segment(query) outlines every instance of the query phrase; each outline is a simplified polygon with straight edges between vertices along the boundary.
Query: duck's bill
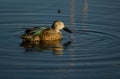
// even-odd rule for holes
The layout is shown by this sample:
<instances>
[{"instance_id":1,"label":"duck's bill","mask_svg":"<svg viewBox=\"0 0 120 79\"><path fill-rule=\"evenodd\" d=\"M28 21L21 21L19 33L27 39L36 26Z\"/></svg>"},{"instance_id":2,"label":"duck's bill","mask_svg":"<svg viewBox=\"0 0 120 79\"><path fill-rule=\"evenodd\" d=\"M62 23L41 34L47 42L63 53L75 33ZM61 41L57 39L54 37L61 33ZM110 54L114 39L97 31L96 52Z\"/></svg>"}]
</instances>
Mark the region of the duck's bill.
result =
<instances>
[{"instance_id":1,"label":"duck's bill","mask_svg":"<svg viewBox=\"0 0 120 79\"><path fill-rule=\"evenodd\" d=\"M70 33L74 33L71 31L66 27L62 29L65 31Z\"/></svg>"}]
</instances>

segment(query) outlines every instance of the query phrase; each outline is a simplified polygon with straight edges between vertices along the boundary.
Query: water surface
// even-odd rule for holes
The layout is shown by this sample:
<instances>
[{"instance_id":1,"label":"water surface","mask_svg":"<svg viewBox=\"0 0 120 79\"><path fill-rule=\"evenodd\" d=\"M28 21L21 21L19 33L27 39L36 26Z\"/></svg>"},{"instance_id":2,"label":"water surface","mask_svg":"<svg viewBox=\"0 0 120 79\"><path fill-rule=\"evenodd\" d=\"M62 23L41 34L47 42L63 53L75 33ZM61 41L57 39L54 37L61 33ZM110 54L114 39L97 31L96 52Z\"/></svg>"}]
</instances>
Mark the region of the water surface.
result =
<instances>
[{"instance_id":1,"label":"water surface","mask_svg":"<svg viewBox=\"0 0 120 79\"><path fill-rule=\"evenodd\" d=\"M119 79L120 77L119 72L120 74L120 26L119 28L120 22L120 1L118 0L64 0L57 0L53 1L45 0L0 0L0 57L0 79ZM43 26L50 27L53 21L60 20L64 22L66 26L72 30L73 34L71 35L63 31L62 30L64 38L61 42L45 43L46 47L42 47L43 43L41 44L37 43L33 44L23 43L20 37L24 32L25 28L35 27L39 27Z\"/></svg>"}]
</instances>

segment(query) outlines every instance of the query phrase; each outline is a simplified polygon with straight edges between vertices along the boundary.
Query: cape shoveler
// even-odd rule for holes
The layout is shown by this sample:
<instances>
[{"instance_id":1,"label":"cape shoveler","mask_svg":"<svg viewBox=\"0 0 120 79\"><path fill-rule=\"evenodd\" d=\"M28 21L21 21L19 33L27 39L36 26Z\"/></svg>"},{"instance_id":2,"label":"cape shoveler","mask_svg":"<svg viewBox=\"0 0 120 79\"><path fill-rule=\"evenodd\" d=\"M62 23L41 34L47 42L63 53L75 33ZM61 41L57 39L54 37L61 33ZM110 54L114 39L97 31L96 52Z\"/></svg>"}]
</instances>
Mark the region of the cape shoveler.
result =
<instances>
[{"instance_id":1,"label":"cape shoveler","mask_svg":"<svg viewBox=\"0 0 120 79\"><path fill-rule=\"evenodd\" d=\"M39 28L37 27L26 29L25 34L20 37L24 40L22 41L33 41L48 40L61 40L62 38L62 34L60 30L65 30L67 32L72 33L69 29L65 27L63 22L61 21L54 21L51 28L47 28L43 27Z\"/></svg>"}]
</instances>

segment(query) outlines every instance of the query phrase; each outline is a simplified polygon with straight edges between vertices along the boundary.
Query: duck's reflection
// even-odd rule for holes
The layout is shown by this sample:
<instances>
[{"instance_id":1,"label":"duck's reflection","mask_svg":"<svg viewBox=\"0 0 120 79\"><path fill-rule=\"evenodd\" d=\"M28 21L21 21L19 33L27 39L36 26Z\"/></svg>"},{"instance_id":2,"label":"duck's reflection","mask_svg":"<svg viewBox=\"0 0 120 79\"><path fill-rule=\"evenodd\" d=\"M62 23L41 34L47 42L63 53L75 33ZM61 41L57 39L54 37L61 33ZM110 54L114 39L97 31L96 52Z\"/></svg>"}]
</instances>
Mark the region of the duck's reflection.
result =
<instances>
[{"instance_id":1,"label":"duck's reflection","mask_svg":"<svg viewBox=\"0 0 120 79\"><path fill-rule=\"evenodd\" d=\"M62 45L61 40L58 40L54 41L47 41L33 42L27 42L21 41L23 42L19 45L23 47L24 47L26 51L37 51L42 52L46 50L52 50L54 55L63 55L64 53L63 54L63 49L64 49L70 45L72 41L69 41L63 44Z\"/></svg>"}]
</instances>

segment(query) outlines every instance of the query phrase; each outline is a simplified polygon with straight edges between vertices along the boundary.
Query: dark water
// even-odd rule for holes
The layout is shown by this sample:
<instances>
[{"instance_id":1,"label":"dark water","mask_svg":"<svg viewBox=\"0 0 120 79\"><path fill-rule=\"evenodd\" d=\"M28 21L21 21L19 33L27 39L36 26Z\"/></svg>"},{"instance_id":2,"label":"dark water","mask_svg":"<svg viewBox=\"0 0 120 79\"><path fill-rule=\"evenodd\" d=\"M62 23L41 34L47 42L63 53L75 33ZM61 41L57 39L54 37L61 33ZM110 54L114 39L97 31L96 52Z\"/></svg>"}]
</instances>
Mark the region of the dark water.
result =
<instances>
[{"instance_id":1,"label":"dark water","mask_svg":"<svg viewBox=\"0 0 120 79\"><path fill-rule=\"evenodd\" d=\"M119 79L120 77L120 0L88 0L90 1L84 0L0 0L0 79ZM64 22L66 26L68 26L74 33L71 35L67 33L63 32L64 38L61 43L56 41L55 46L57 45L57 47L52 47L42 48L40 44L26 44L22 43L20 36L24 33L25 28L33 27L38 26L46 26L50 27L53 21L58 19Z\"/></svg>"}]
</instances>

